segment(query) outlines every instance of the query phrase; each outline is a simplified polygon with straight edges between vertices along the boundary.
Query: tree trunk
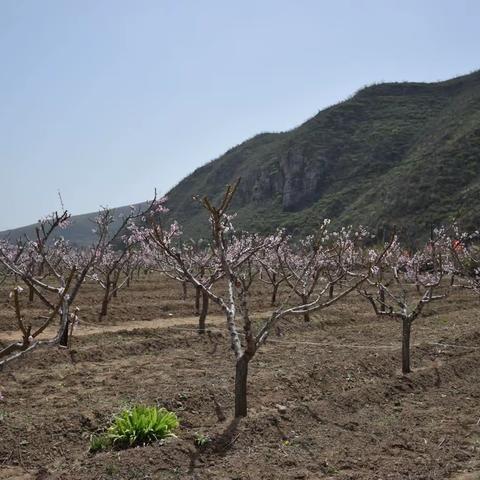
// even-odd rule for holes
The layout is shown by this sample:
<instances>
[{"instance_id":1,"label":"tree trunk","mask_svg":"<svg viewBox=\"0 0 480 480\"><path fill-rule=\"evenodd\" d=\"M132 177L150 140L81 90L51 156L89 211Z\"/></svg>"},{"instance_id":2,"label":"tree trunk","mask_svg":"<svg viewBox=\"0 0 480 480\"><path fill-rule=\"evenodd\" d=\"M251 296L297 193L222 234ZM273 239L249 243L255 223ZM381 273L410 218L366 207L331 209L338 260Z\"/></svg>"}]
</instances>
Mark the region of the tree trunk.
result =
<instances>
[{"instance_id":1,"label":"tree trunk","mask_svg":"<svg viewBox=\"0 0 480 480\"><path fill-rule=\"evenodd\" d=\"M32 286L29 286L29 302L32 303L34 299L34 290Z\"/></svg>"},{"instance_id":2,"label":"tree trunk","mask_svg":"<svg viewBox=\"0 0 480 480\"><path fill-rule=\"evenodd\" d=\"M108 297L110 296L111 282L108 280L106 284L105 293L103 298L101 310L100 315L100 319L107 316L108 310L108 306L110 298Z\"/></svg>"},{"instance_id":3,"label":"tree trunk","mask_svg":"<svg viewBox=\"0 0 480 480\"><path fill-rule=\"evenodd\" d=\"M406 374L411 372L410 365L410 347L411 325L411 321L408 319L403 319L402 324L402 373Z\"/></svg>"},{"instance_id":4,"label":"tree trunk","mask_svg":"<svg viewBox=\"0 0 480 480\"><path fill-rule=\"evenodd\" d=\"M195 296L195 315L199 315L200 313L200 299L202 292L202 288L198 286L196 287Z\"/></svg>"},{"instance_id":5,"label":"tree trunk","mask_svg":"<svg viewBox=\"0 0 480 480\"><path fill-rule=\"evenodd\" d=\"M310 322L310 317L309 312L305 312L303 316L304 320L304 322ZM302 300L302 304L304 305L308 303L308 297L304 295L303 294L301 298Z\"/></svg>"},{"instance_id":6,"label":"tree trunk","mask_svg":"<svg viewBox=\"0 0 480 480\"><path fill-rule=\"evenodd\" d=\"M61 316L61 323L63 326L63 330L59 341L59 345L63 347L68 348L69 333L70 328L70 321L68 305L68 301L64 300L63 302Z\"/></svg>"},{"instance_id":7,"label":"tree trunk","mask_svg":"<svg viewBox=\"0 0 480 480\"><path fill-rule=\"evenodd\" d=\"M183 282L182 283L182 299L185 300L186 300L187 296L187 282L185 281Z\"/></svg>"},{"instance_id":8,"label":"tree trunk","mask_svg":"<svg viewBox=\"0 0 480 480\"><path fill-rule=\"evenodd\" d=\"M67 322L60 338L59 345L63 347L68 347L69 326L70 321L68 319Z\"/></svg>"},{"instance_id":9,"label":"tree trunk","mask_svg":"<svg viewBox=\"0 0 480 480\"><path fill-rule=\"evenodd\" d=\"M332 283L329 287L329 299L333 299L334 293L334 286Z\"/></svg>"},{"instance_id":10,"label":"tree trunk","mask_svg":"<svg viewBox=\"0 0 480 480\"><path fill-rule=\"evenodd\" d=\"M199 325L198 330L200 334L204 334L206 329L205 328L206 319L208 312L209 303L209 299L208 294L204 291L202 291L202 307L199 318Z\"/></svg>"},{"instance_id":11,"label":"tree trunk","mask_svg":"<svg viewBox=\"0 0 480 480\"><path fill-rule=\"evenodd\" d=\"M379 294L380 306L380 310L381 312L385 312L386 311L385 304L385 291L383 287L381 287L383 286L379 287Z\"/></svg>"},{"instance_id":12,"label":"tree trunk","mask_svg":"<svg viewBox=\"0 0 480 480\"><path fill-rule=\"evenodd\" d=\"M248 366L249 361L248 356L242 355L236 362L235 390L235 417L247 417L247 388Z\"/></svg>"},{"instance_id":13,"label":"tree trunk","mask_svg":"<svg viewBox=\"0 0 480 480\"><path fill-rule=\"evenodd\" d=\"M275 306L276 302L277 294L279 286L279 284L275 283L274 285L273 283L273 288L271 300L271 306Z\"/></svg>"}]
</instances>

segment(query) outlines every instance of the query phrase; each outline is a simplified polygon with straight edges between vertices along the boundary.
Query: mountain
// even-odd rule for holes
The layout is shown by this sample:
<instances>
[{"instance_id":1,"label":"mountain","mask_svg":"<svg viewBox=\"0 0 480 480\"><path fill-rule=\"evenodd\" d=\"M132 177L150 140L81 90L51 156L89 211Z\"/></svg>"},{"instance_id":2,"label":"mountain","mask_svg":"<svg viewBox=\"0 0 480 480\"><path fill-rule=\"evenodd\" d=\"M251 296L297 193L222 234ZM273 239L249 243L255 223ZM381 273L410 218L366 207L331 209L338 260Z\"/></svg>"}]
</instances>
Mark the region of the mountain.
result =
<instances>
[{"instance_id":1,"label":"mountain","mask_svg":"<svg viewBox=\"0 0 480 480\"><path fill-rule=\"evenodd\" d=\"M436 83L381 83L363 88L350 98L322 111L298 127L283 133L263 133L229 150L225 154L194 171L169 192L170 217L178 220L187 235L195 237L207 234L208 225L200 205L192 200L193 195L207 195L215 199L220 197L225 185L242 177L232 210L238 213L236 225L245 230L268 232L279 226L294 232L310 232L327 216L336 225L361 223L381 232L390 230L395 225L406 236L413 238L425 235L433 225L457 218L469 229L480 224L480 70L471 74ZM79 231L77 237L90 235Z\"/></svg>"},{"instance_id":2,"label":"mountain","mask_svg":"<svg viewBox=\"0 0 480 480\"><path fill-rule=\"evenodd\" d=\"M228 151L219 158L196 170L168 193L173 216L178 219L188 233L195 235L205 234L199 205L191 202L192 195L197 193L218 198L224 185L242 177L234 208L238 213L237 224L248 230L268 231L279 225L294 231L309 231L325 217L329 217L337 224L362 223L380 231L395 225L407 235L415 238L429 231L430 226L458 218L469 228L479 224L480 214L480 70L472 74L437 83L383 83L364 88L347 100L322 111L300 126L288 132L261 134Z\"/></svg>"},{"instance_id":3,"label":"mountain","mask_svg":"<svg viewBox=\"0 0 480 480\"><path fill-rule=\"evenodd\" d=\"M92 220L98 215L98 211L86 214L71 216L71 224L66 228L56 231L57 236L62 236L73 244L79 246L89 246L96 238L94 231L96 227ZM6 238L13 240L26 236L31 239L35 239L36 235L35 231L37 224L33 224L27 226L5 231L0 233L0 238ZM131 211L130 205L112 209L114 220L111 226L112 230L118 229L121 225L123 215L128 215ZM133 206L136 208L146 206L145 202Z\"/></svg>"}]
</instances>

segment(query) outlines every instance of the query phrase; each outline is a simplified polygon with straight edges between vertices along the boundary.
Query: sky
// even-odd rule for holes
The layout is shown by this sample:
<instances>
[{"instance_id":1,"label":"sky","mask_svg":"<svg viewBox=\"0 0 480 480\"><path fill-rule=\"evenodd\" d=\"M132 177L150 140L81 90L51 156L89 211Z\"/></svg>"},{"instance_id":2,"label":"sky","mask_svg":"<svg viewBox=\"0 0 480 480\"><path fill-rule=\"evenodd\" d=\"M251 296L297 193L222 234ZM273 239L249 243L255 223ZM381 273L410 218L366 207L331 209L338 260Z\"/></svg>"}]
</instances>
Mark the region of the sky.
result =
<instances>
[{"instance_id":1,"label":"sky","mask_svg":"<svg viewBox=\"0 0 480 480\"><path fill-rule=\"evenodd\" d=\"M198 167L259 132L283 131L293 128L326 107L344 99L363 86L380 81L438 81L480 69L480 0L41 0L0 0L0 231L32 223L52 211L61 209L58 191L66 208L74 214L96 211L101 206L123 206L152 198L155 187L162 195Z\"/></svg>"}]
</instances>

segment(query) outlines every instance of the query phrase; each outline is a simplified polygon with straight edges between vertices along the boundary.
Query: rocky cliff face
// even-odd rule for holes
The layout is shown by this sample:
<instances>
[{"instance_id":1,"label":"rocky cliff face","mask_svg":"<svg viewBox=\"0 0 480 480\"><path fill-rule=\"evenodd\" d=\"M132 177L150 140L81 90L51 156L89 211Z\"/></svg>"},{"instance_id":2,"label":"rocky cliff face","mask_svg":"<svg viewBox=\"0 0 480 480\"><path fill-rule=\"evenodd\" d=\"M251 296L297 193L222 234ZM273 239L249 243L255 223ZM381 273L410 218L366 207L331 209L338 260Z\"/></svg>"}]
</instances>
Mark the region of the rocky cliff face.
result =
<instances>
[{"instance_id":1,"label":"rocky cliff face","mask_svg":"<svg viewBox=\"0 0 480 480\"><path fill-rule=\"evenodd\" d=\"M282 207L284 211L297 211L309 206L321 197L327 174L326 167L326 160L322 158L309 158L303 147L291 147L279 161L279 165L283 175L284 181L282 191Z\"/></svg>"},{"instance_id":2,"label":"rocky cliff face","mask_svg":"<svg viewBox=\"0 0 480 480\"><path fill-rule=\"evenodd\" d=\"M310 158L302 146L293 146L284 153L274 156L268 166L250 173L247 177L242 179L240 194L244 200L249 200L258 204L276 198L281 200L281 207L284 212L291 212L298 211L312 204L321 197L327 174L326 166L327 162L325 158Z\"/></svg>"}]
</instances>

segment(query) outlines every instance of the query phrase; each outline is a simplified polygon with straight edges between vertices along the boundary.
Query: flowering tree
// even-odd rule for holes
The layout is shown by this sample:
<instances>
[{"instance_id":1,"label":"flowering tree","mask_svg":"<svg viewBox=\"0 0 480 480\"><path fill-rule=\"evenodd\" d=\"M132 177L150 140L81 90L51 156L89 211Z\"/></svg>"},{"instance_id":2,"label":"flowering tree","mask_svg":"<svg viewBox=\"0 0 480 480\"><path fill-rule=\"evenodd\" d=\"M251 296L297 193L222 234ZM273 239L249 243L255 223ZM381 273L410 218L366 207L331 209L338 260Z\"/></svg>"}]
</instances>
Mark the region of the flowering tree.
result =
<instances>
[{"instance_id":1,"label":"flowering tree","mask_svg":"<svg viewBox=\"0 0 480 480\"><path fill-rule=\"evenodd\" d=\"M129 274L125 274L123 280L121 277L133 254L132 250L128 248L124 248L117 250L110 245L96 264L90 277L97 282L102 288L104 292L99 317L100 320L108 315L108 307L112 298L117 296L118 291L127 284L129 278Z\"/></svg>"},{"instance_id":2,"label":"flowering tree","mask_svg":"<svg viewBox=\"0 0 480 480\"><path fill-rule=\"evenodd\" d=\"M321 296L327 294L330 299L334 298L334 286L343 280L348 281L347 275L353 276L356 258L359 254L358 249L360 243L368 236L368 232L362 228L355 232L352 228L343 228L337 232L330 232L328 227L330 222L327 218L317 233L300 240L294 246L286 244L276 250L281 273L293 293L298 297L300 302L305 305L309 303L312 295L317 294ZM310 321L309 311L305 311L304 318L306 322Z\"/></svg>"},{"instance_id":3,"label":"flowering tree","mask_svg":"<svg viewBox=\"0 0 480 480\"><path fill-rule=\"evenodd\" d=\"M172 261L178 271L194 285L204 291L209 298L221 308L224 313L230 338L230 344L235 356L235 417L242 417L247 415L247 383L249 363L257 351L266 341L272 329L282 318L292 315L301 315L330 306L360 286L369 277L372 266L368 266L362 271L353 272L346 270L350 260L345 257L345 249L332 247L337 254L332 259L338 259L345 270L341 272L342 278L347 278L352 281L332 299L326 299L319 295L308 303L290 305L291 295L285 300L257 330L252 322L249 310L249 291L251 276L256 274L252 269L252 261L256 255L265 250L275 250L283 239L282 233L268 237L261 237L257 235L244 236L236 235L232 223L232 218L227 212L239 182L228 187L219 205L215 207L207 197L200 200L209 215L212 238L211 250L214 256L213 278L225 277L227 284L227 291L223 294L214 292L211 282L202 282L192 269L182 252L172 240L176 233L171 230L163 228L160 222L152 223L149 238L151 242ZM371 265L380 262L385 252L381 252ZM298 274L299 280L303 281L302 275Z\"/></svg>"},{"instance_id":4,"label":"flowering tree","mask_svg":"<svg viewBox=\"0 0 480 480\"><path fill-rule=\"evenodd\" d=\"M0 265L16 279L28 287L46 308L47 314L41 317L42 323L36 327L30 318L28 321L22 313L21 296L23 289L18 283L12 290L11 297L21 340L0 350L0 366L7 363L38 347L57 345L67 347L77 318L78 309L71 308L88 274L95 264L99 263L110 247L124 233L127 226L155 208L157 204L155 198L147 207L133 211L123 219L120 225L112 232L110 228L112 221L112 215L108 209L104 209L94 221L97 233L97 241L90 247L81 251L73 249L62 237L54 239L55 231L66 227L70 221L70 216L66 210L62 214L55 213L39 221L36 231L36 239L23 238L14 246L5 241L0 244ZM53 323L55 318L59 318L59 323L54 336L48 339L37 338Z\"/></svg>"},{"instance_id":5,"label":"flowering tree","mask_svg":"<svg viewBox=\"0 0 480 480\"><path fill-rule=\"evenodd\" d=\"M117 217L122 221L116 227L112 228L115 222L115 210L103 209L94 221L96 225L94 232L103 244L102 254L95 263L89 277L98 283L104 291L99 317L100 321L108 315L108 307L112 299L116 297L119 290L128 285L134 268L142 262L139 250L144 240L141 226L149 215L155 215L165 212L163 205L166 199L162 198L158 200L154 198L147 206L131 207L128 215L121 214Z\"/></svg>"},{"instance_id":6,"label":"flowering tree","mask_svg":"<svg viewBox=\"0 0 480 480\"><path fill-rule=\"evenodd\" d=\"M281 285L286 282L289 277L282 268L282 264L280 259L286 255L281 250L285 244L288 237L284 236L284 241L280 242L271 249L259 252L256 256L257 261L262 267L260 271L259 280L263 283L271 285L272 289L270 304L273 308L276 305L277 301L278 292Z\"/></svg>"},{"instance_id":7,"label":"flowering tree","mask_svg":"<svg viewBox=\"0 0 480 480\"><path fill-rule=\"evenodd\" d=\"M70 216L65 210L62 214L55 213L48 217L39 221L39 225L36 229L36 240L26 239L19 241L15 249L4 242L0 246L0 264L18 280L22 281L37 296L50 313L43 317L41 325L34 327L31 322L27 321L21 311L21 305L20 296L24 289L20 285L16 285L10 294L21 339L0 351L0 366L14 359L39 346L58 345L67 346L70 323L75 320L76 312L70 313L70 308L93 261L79 269L76 265L70 265L63 260L69 249L63 239L48 242L57 228L63 228L68 224ZM55 336L47 340L36 339L53 321L58 316L60 320Z\"/></svg>"},{"instance_id":8,"label":"flowering tree","mask_svg":"<svg viewBox=\"0 0 480 480\"><path fill-rule=\"evenodd\" d=\"M214 255L208 243L202 240L196 242L192 241L181 244L182 255L189 269L194 275L203 285L208 285L210 289L222 277L221 272L215 268ZM203 334L206 330L206 320L209 308L209 298L205 290L196 285L193 285L195 289L195 314L199 316L198 323L198 333ZM165 271L166 274L180 281L185 285L189 280L177 266L175 262L172 262L170 257L164 255L165 265L169 267Z\"/></svg>"},{"instance_id":9,"label":"flowering tree","mask_svg":"<svg viewBox=\"0 0 480 480\"><path fill-rule=\"evenodd\" d=\"M480 236L480 232L476 231L470 234L460 232L456 224L451 227L444 230L446 239L454 272L455 276L452 280L452 286L460 287L470 290L475 294L480 295L480 246L479 242Z\"/></svg>"},{"instance_id":10,"label":"flowering tree","mask_svg":"<svg viewBox=\"0 0 480 480\"><path fill-rule=\"evenodd\" d=\"M376 315L399 319L402 323L402 370L404 374L411 372L410 349L410 344L412 324L422 313L425 306L431 302L442 299L447 296L450 283L443 281L445 276L452 272L451 264L448 259L447 251L442 236L436 241L430 241L415 253L411 255L403 249L396 238L392 246L384 257L382 263L375 266L371 276L367 280L367 284L370 288L363 289L361 293L370 303ZM373 248L370 252L371 259L377 255Z\"/></svg>"}]
</instances>

